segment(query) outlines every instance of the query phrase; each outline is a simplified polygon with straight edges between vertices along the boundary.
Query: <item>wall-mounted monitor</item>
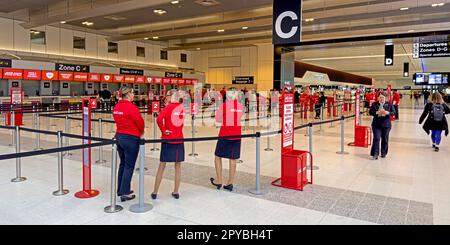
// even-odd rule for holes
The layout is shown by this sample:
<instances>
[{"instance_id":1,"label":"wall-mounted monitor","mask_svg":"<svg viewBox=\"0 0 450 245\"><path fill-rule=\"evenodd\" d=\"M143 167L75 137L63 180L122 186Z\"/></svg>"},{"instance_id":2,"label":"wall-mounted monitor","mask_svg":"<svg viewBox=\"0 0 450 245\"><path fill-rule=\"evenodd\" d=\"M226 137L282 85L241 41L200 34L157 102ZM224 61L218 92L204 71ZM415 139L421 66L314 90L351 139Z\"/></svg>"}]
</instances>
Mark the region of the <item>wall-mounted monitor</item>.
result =
<instances>
[{"instance_id":1,"label":"wall-mounted monitor","mask_svg":"<svg viewBox=\"0 0 450 245\"><path fill-rule=\"evenodd\" d=\"M415 85L422 86L445 85L448 85L448 78L450 75L449 73L415 73L413 77L413 83L414 81Z\"/></svg>"}]
</instances>

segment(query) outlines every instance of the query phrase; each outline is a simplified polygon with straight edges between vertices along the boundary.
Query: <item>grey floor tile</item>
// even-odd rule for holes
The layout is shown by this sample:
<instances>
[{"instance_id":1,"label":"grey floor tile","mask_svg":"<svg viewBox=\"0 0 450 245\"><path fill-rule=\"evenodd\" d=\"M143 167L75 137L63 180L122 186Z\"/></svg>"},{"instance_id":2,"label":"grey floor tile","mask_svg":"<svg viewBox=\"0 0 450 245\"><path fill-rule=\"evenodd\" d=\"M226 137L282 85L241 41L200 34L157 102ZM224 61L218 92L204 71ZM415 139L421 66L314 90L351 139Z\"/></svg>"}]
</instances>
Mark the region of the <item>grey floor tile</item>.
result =
<instances>
[{"instance_id":1,"label":"grey floor tile","mask_svg":"<svg viewBox=\"0 0 450 245\"><path fill-rule=\"evenodd\" d=\"M341 208L349 209L353 210L357 208L359 204L359 202L355 202L354 200L344 199L340 199L336 202L335 206Z\"/></svg>"},{"instance_id":2,"label":"grey floor tile","mask_svg":"<svg viewBox=\"0 0 450 245\"><path fill-rule=\"evenodd\" d=\"M347 217L351 217L352 215L355 211L355 209L349 209L341 207L335 206L329 210L329 213L336 215Z\"/></svg>"},{"instance_id":3,"label":"grey floor tile","mask_svg":"<svg viewBox=\"0 0 450 245\"><path fill-rule=\"evenodd\" d=\"M356 211L352 216L351 218L358 219L375 223L377 223L379 218L379 214L369 213L358 211Z\"/></svg>"},{"instance_id":4,"label":"grey floor tile","mask_svg":"<svg viewBox=\"0 0 450 245\"><path fill-rule=\"evenodd\" d=\"M407 211L407 207L397 205L395 204L387 203L383 206L382 210L387 212L391 212L402 213L406 215Z\"/></svg>"},{"instance_id":5,"label":"grey floor tile","mask_svg":"<svg viewBox=\"0 0 450 245\"><path fill-rule=\"evenodd\" d=\"M409 200L405 199L401 199L397 198L388 197L386 201L386 204L392 204L392 205L408 207L409 203Z\"/></svg>"},{"instance_id":6,"label":"grey floor tile","mask_svg":"<svg viewBox=\"0 0 450 245\"><path fill-rule=\"evenodd\" d=\"M406 222L406 212L395 212L383 210L378 221L378 223L386 225L404 225Z\"/></svg>"},{"instance_id":7,"label":"grey floor tile","mask_svg":"<svg viewBox=\"0 0 450 245\"><path fill-rule=\"evenodd\" d=\"M409 225L433 225L433 217L431 216L417 215L408 213L407 215L406 224Z\"/></svg>"}]
</instances>

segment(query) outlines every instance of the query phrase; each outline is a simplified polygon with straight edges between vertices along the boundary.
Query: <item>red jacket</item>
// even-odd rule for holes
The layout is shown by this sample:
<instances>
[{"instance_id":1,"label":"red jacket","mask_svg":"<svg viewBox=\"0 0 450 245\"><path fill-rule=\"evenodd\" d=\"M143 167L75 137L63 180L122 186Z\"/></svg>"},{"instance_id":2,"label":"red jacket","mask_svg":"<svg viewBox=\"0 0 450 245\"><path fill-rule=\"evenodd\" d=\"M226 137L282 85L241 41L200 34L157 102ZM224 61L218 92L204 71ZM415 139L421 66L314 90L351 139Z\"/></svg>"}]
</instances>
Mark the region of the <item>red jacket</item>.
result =
<instances>
[{"instance_id":1,"label":"red jacket","mask_svg":"<svg viewBox=\"0 0 450 245\"><path fill-rule=\"evenodd\" d=\"M393 98L393 105L399 105L400 103L400 97L399 93L394 93Z\"/></svg>"},{"instance_id":2,"label":"red jacket","mask_svg":"<svg viewBox=\"0 0 450 245\"><path fill-rule=\"evenodd\" d=\"M183 131L185 112L184 106L180 103L171 103L164 108L157 118L157 123L160 130L162 134L161 139L184 139ZM185 143L180 141L178 142L167 142L170 144L181 144ZM166 130L173 132L169 135L165 135Z\"/></svg>"},{"instance_id":3,"label":"red jacket","mask_svg":"<svg viewBox=\"0 0 450 245\"><path fill-rule=\"evenodd\" d=\"M228 101L222 104L217 111L215 117L217 122L222 124L219 134L219 137L241 135L241 120L244 110L243 105L236 100ZM228 140L237 140L240 138L228 138Z\"/></svg>"},{"instance_id":4,"label":"red jacket","mask_svg":"<svg viewBox=\"0 0 450 245\"><path fill-rule=\"evenodd\" d=\"M145 124L143 119L138 108L134 104L127 100L120 100L114 108L113 113L114 121L115 119L117 129L116 130L117 133L130 135L138 137L141 137L144 133Z\"/></svg>"}]
</instances>

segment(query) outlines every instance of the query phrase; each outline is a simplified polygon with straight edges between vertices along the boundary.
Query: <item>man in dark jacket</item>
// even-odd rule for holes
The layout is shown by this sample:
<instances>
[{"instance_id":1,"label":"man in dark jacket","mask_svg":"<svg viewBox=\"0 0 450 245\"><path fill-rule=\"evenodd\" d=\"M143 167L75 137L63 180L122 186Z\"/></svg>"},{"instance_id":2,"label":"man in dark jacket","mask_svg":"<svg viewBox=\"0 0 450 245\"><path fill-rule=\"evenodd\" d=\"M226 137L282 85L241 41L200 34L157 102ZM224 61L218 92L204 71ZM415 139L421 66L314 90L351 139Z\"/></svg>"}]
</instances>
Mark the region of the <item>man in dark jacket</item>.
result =
<instances>
[{"instance_id":1,"label":"man in dark jacket","mask_svg":"<svg viewBox=\"0 0 450 245\"><path fill-rule=\"evenodd\" d=\"M369 111L369 114L374 117L372 123L373 136L373 140L371 152L371 156L373 160L377 160L380 153L380 139L381 141L381 157L385 158L388 152L389 133L392 127L390 117L395 115L395 110L392 104L386 101L386 93L382 92L378 98L378 102L373 103Z\"/></svg>"}]
</instances>

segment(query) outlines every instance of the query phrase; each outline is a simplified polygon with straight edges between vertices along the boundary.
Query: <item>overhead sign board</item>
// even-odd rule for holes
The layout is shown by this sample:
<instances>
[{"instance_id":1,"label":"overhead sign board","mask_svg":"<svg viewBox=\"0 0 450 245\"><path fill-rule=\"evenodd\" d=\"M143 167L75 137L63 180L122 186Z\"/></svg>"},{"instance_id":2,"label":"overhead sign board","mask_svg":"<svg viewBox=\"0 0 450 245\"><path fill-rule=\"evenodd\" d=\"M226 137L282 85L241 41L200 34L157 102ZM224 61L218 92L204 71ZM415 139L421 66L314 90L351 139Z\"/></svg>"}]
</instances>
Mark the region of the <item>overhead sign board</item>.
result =
<instances>
[{"instance_id":1,"label":"overhead sign board","mask_svg":"<svg viewBox=\"0 0 450 245\"><path fill-rule=\"evenodd\" d=\"M254 77L252 76L239 76L235 77L232 81L232 84L254 84Z\"/></svg>"},{"instance_id":2,"label":"overhead sign board","mask_svg":"<svg viewBox=\"0 0 450 245\"><path fill-rule=\"evenodd\" d=\"M76 72L88 72L90 71L90 67L85 65L78 65L70 64L56 63L55 66L55 70L58 71Z\"/></svg>"},{"instance_id":3,"label":"overhead sign board","mask_svg":"<svg viewBox=\"0 0 450 245\"><path fill-rule=\"evenodd\" d=\"M384 65L387 66L393 66L394 64L394 45L392 44L386 44L385 47L385 59Z\"/></svg>"},{"instance_id":4,"label":"overhead sign board","mask_svg":"<svg viewBox=\"0 0 450 245\"><path fill-rule=\"evenodd\" d=\"M302 0L273 0L273 44L278 45L295 44L300 42L301 40L302 6Z\"/></svg>"},{"instance_id":5,"label":"overhead sign board","mask_svg":"<svg viewBox=\"0 0 450 245\"><path fill-rule=\"evenodd\" d=\"M12 66L12 60L8 59L0 59L0 67L2 67L11 68Z\"/></svg>"},{"instance_id":6,"label":"overhead sign board","mask_svg":"<svg viewBox=\"0 0 450 245\"><path fill-rule=\"evenodd\" d=\"M413 58L417 59L420 58L435 58L446 57L450 57L450 41L436 41L434 42L418 43L414 43L413 46Z\"/></svg>"},{"instance_id":7,"label":"overhead sign board","mask_svg":"<svg viewBox=\"0 0 450 245\"><path fill-rule=\"evenodd\" d=\"M134 75L143 76L144 74L144 70L130 69L124 68L120 68L120 74L127 75Z\"/></svg>"},{"instance_id":8,"label":"overhead sign board","mask_svg":"<svg viewBox=\"0 0 450 245\"><path fill-rule=\"evenodd\" d=\"M165 77L170 78L183 78L183 73L169 72L165 72Z\"/></svg>"}]
</instances>

